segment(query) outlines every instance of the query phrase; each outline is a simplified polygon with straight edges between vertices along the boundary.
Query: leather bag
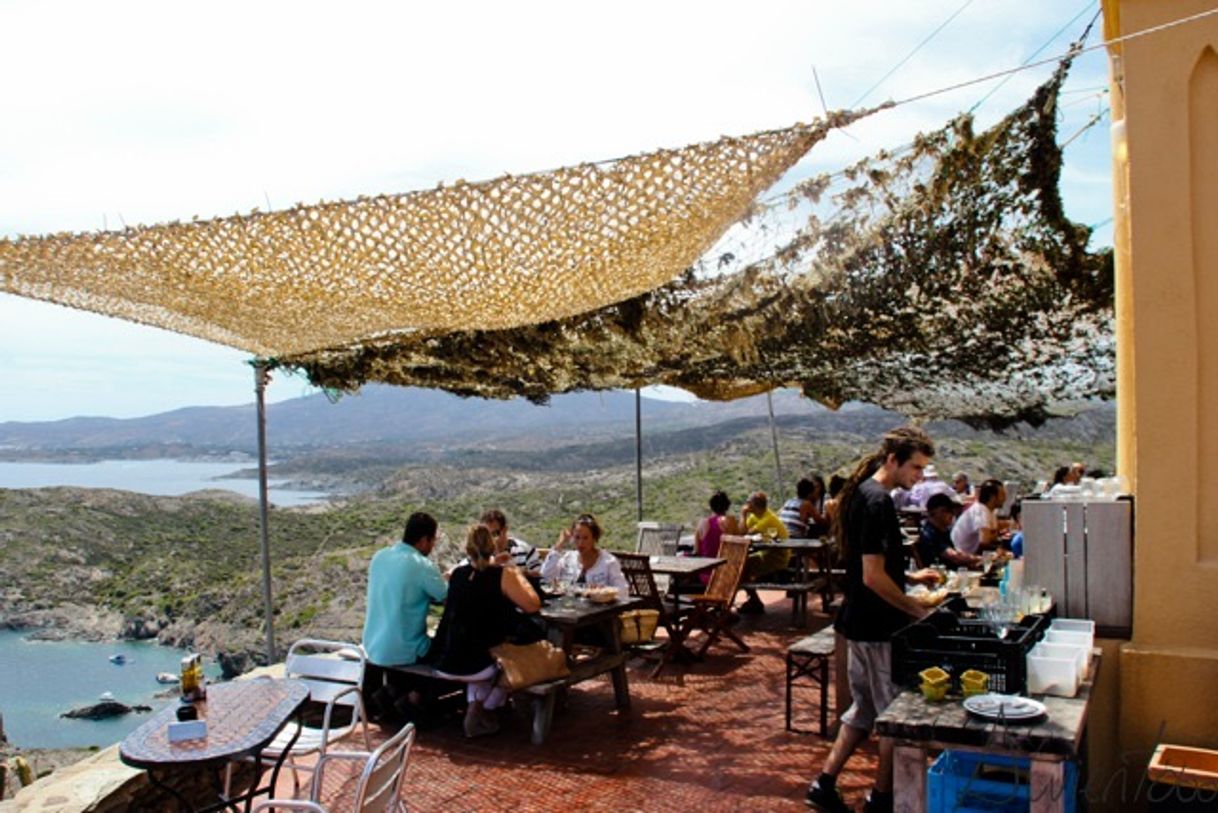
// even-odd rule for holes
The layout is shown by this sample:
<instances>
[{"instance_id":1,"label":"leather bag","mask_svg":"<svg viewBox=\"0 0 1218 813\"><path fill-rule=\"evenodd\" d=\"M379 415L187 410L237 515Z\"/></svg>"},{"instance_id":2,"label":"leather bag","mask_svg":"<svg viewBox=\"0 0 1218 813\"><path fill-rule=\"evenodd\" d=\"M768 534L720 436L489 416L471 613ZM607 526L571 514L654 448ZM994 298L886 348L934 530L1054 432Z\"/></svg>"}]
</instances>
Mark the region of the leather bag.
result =
<instances>
[{"instance_id":1,"label":"leather bag","mask_svg":"<svg viewBox=\"0 0 1218 813\"><path fill-rule=\"evenodd\" d=\"M569 676L570 672L565 653L548 641L538 641L530 644L522 645L507 643L501 644L491 649L490 653L499 665L501 672L498 685L513 691L525 688L537 684Z\"/></svg>"}]
</instances>

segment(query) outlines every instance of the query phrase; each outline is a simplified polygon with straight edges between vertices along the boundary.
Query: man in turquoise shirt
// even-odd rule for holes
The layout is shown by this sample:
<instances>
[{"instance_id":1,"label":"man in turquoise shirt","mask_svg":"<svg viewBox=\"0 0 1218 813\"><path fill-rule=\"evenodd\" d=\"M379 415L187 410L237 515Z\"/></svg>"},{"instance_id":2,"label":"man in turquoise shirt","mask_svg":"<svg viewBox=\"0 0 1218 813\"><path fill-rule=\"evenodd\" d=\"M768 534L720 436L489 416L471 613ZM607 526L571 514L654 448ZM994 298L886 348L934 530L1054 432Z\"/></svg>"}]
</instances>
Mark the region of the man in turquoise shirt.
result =
<instances>
[{"instance_id":1,"label":"man in turquoise shirt","mask_svg":"<svg viewBox=\"0 0 1218 813\"><path fill-rule=\"evenodd\" d=\"M427 558L434 547L438 524L428 513L416 512L407 521L402 542L378 551L372 558L369 568L366 617L363 632L363 645L371 665L383 667L409 665L424 659L432 643L425 626L430 604L444 601L447 594L447 583L434 563ZM369 681L371 675L366 675L365 683L373 682L374 686L381 681Z\"/></svg>"}]
</instances>

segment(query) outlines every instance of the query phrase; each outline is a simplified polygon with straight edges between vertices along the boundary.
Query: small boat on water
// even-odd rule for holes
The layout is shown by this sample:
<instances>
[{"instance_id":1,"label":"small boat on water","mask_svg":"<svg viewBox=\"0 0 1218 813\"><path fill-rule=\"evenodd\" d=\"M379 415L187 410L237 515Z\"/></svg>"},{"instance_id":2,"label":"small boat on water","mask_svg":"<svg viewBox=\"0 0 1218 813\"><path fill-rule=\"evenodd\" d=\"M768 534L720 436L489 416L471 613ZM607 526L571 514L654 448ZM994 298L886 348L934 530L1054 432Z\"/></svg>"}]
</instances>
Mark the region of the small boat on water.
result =
<instances>
[{"instance_id":1,"label":"small boat on water","mask_svg":"<svg viewBox=\"0 0 1218 813\"><path fill-rule=\"evenodd\" d=\"M118 653L110 656L109 661L114 664L121 665L127 663L127 658L123 653Z\"/></svg>"},{"instance_id":2,"label":"small boat on water","mask_svg":"<svg viewBox=\"0 0 1218 813\"><path fill-rule=\"evenodd\" d=\"M107 691L103 692L99 695L99 702L112 702L116 700L112 692Z\"/></svg>"},{"instance_id":3,"label":"small boat on water","mask_svg":"<svg viewBox=\"0 0 1218 813\"><path fill-rule=\"evenodd\" d=\"M177 684L179 681L179 677L173 673L161 672L156 675L156 681L161 684Z\"/></svg>"}]
</instances>

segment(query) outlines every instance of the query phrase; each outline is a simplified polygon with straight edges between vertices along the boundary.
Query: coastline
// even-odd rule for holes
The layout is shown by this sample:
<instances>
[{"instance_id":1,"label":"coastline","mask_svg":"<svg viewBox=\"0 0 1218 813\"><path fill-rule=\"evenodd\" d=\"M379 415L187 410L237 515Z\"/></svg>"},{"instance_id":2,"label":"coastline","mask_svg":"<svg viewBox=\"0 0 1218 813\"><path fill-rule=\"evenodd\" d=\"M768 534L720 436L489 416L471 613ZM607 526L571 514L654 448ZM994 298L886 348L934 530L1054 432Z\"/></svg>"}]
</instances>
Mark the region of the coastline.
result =
<instances>
[{"instance_id":1,"label":"coastline","mask_svg":"<svg viewBox=\"0 0 1218 813\"><path fill-rule=\"evenodd\" d=\"M125 639L121 636L124 626L123 617L119 613L95 605L65 604L49 607L11 611L0 610L0 628L17 632L32 640L51 641L72 641L103 642Z\"/></svg>"}]
</instances>

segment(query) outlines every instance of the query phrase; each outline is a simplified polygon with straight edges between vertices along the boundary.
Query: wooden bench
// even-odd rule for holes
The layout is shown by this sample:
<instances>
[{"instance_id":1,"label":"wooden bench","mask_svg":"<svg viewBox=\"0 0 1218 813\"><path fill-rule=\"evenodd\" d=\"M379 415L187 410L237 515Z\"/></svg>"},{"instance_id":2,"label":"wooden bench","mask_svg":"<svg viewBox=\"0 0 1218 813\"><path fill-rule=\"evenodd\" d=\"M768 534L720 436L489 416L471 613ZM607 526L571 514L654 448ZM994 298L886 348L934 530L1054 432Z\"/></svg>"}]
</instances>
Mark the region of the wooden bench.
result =
<instances>
[{"instance_id":1,"label":"wooden bench","mask_svg":"<svg viewBox=\"0 0 1218 813\"><path fill-rule=\"evenodd\" d=\"M819 718L819 736L828 737L828 703L829 665L835 651L835 632L831 625L796 642L789 647L786 658L786 699L785 714L786 730L798 733L811 733L792 727L792 695L794 686L806 687L818 686L820 693ZM811 683L799 683L800 678L809 678Z\"/></svg>"},{"instance_id":2,"label":"wooden bench","mask_svg":"<svg viewBox=\"0 0 1218 813\"><path fill-rule=\"evenodd\" d=\"M525 695L529 697L532 708L531 742L536 745L544 744L552 727L554 712L559 696L570 686L604 673L625 663L628 657L628 653L614 654L609 653L586 661L577 662L571 666L571 674L564 678L537 684L513 692L513 696ZM420 664L392 667L393 671L447 683L464 688L468 684L441 675L431 666Z\"/></svg>"},{"instance_id":3,"label":"wooden bench","mask_svg":"<svg viewBox=\"0 0 1218 813\"><path fill-rule=\"evenodd\" d=\"M807 627L807 606L809 594L820 590L818 582L813 580L807 581L779 582L760 582L742 583L739 588L748 590L779 591L786 592L792 601L792 626Z\"/></svg>"}]
</instances>

